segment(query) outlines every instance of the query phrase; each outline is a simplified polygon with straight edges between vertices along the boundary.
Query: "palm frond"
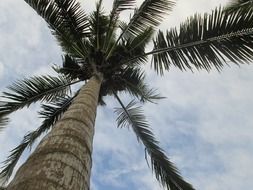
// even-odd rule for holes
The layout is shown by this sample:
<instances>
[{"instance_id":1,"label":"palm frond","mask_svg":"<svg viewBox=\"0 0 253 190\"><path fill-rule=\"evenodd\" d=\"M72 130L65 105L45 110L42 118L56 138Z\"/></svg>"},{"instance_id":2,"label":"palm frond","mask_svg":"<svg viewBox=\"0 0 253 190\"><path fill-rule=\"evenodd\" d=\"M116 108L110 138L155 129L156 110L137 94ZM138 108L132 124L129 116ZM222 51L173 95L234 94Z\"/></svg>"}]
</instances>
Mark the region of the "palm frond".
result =
<instances>
[{"instance_id":1,"label":"palm frond","mask_svg":"<svg viewBox=\"0 0 253 190\"><path fill-rule=\"evenodd\" d=\"M5 116L1 116L0 119L0 132L4 129L4 125L5 127L9 121L9 119Z\"/></svg>"},{"instance_id":2,"label":"palm frond","mask_svg":"<svg viewBox=\"0 0 253 190\"><path fill-rule=\"evenodd\" d=\"M150 41L153 35L155 30L151 27L150 27L146 29L137 36L132 36L128 38L127 39L128 44L127 45L133 51L137 48L139 48L144 49L146 46Z\"/></svg>"},{"instance_id":3,"label":"palm frond","mask_svg":"<svg viewBox=\"0 0 253 190\"><path fill-rule=\"evenodd\" d=\"M31 6L47 23L51 29L52 33L57 39L60 45L66 53L69 53L79 57L86 57L86 52L85 45L82 45L86 42L84 40L82 43L80 38L76 39L82 35L86 35L88 31L88 26L85 14L81 11L79 3L74 0L59 0L55 1L47 0L25 0L25 2ZM66 12L65 8L67 10L67 14ZM60 4L65 4L63 5Z\"/></svg>"},{"instance_id":4,"label":"palm frond","mask_svg":"<svg viewBox=\"0 0 253 190\"><path fill-rule=\"evenodd\" d=\"M151 27L155 27L159 25L163 19L164 15L168 14L169 10L170 12L173 6L174 6L174 2L169 0L145 0L142 4L135 12L128 25L122 33L123 34L127 32L129 32L137 36L148 28Z\"/></svg>"},{"instance_id":5,"label":"palm frond","mask_svg":"<svg viewBox=\"0 0 253 190\"><path fill-rule=\"evenodd\" d=\"M145 49L147 45L150 41L154 33L154 29L151 27L145 30L137 36L132 35L130 34L128 35L128 39L126 39L126 43L125 45L128 51L129 57L127 57L122 61L124 62L120 62L120 64L130 66L139 65L147 63L147 56L140 56L138 55L142 55L145 53ZM138 57L138 59L134 59L133 61L129 61L127 62L125 61L130 59L128 58L132 58L134 57Z\"/></svg>"},{"instance_id":6,"label":"palm frond","mask_svg":"<svg viewBox=\"0 0 253 190\"><path fill-rule=\"evenodd\" d=\"M91 44L95 44L93 46L96 50L100 49L104 42L107 30L108 29L109 19L107 15L106 16L102 6L102 1L100 0L96 5L96 9L90 16L90 28L92 35L94 39L90 38L91 42L92 40Z\"/></svg>"},{"instance_id":7,"label":"palm frond","mask_svg":"<svg viewBox=\"0 0 253 190\"><path fill-rule=\"evenodd\" d=\"M150 88L145 82L145 76L143 70L139 67L128 67L124 69L120 69L116 72L110 73L104 75L105 80L103 82L101 86L100 93L100 100L102 100L102 97L108 95L112 95L114 91L115 92L123 92L123 91L128 93L135 98L136 98L141 102L143 103L148 102L155 103L159 100L164 98L159 93L158 94L156 89ZM105 102L101 102L101 105L104 105Z\"/></svg>"},{"instance_id":8,"label":"palm frond","mask_svg":"<svg viewBox=\"0 0 253 190\"><path fill-rule=\"evenodd\" d=\"M135 12L128 25L124 29L119 36L113 47L112 47L107 55L107 58L109 58L114 48L118 43L118 42L124 38L124 35L128 35L129 32L133 35L137 36L141 33L143 33L146 29L151 27L155 27L159 25L163 19L164 15L168 13L172 8L174 6L174 2L169 0L145 0L142 4Z\"/></svg>"},{"instance_id":9,"label":"palm frond","mask_svg":"<svg viewBox=\"0 0 253 190\"><path fill-rule=\"evenodd\" d=\"M39 114L44 120L41 126L25 135L23 139L19 145L11 151L11 153L8 157L3 163L4 163L4 165L1 169L0 174L0 179L3 179L8 180L11 175L13 171L13 170L25 149L32 146L35 141L44 133L48 131L59 119L62 115L68 108L72 102L73 99L76 95L73 97L59 97L49 104L46 104L42 105L42 110Z\"/></svg>"},{"instance_id":10,"label":"palm frond","mask_svg":"<svg viewBox=\"0 0 253 190\"><path fill-rule=\"evenodd\" d=\"M119 127L132 127L132 128L136 135L138 140L142 142L146 150L150 157L152 170L153 170L157 179L162 185L168 189L179 190L192 190L194 189L189 183L185 182L174 165L167 157L164 153L162 149L159 147L158 142L154 137L154 135L151 131L141 108L136 106L136 102L132 101L125 107L122 102L116 94L115 95L122 107L123 108L118 108L114 111L118 114L117 122Z\"/></svg>"},{"instance_id":11,"label":"palm frond","mask_svg":"<svg viewBox=\"0 0 253 190\"><path fill-rule=\"evenodd\" d=\"M145 76L143 71L139 68L128 68L126 69L125 69L124 73L121 78L122 81L119 80L121 85L124 85L125 90L131 95L137 98L142 102L149 102L154 103L158 100L165 98L161 96L160 95L156 89L149 88L149 87L145 82Z\"/></svg>"},{"instance_id":12,"label":"palm frond","mask_svg":"<svg viewBox=\"0 0 253 190\"><path fill-rule=\"evenodd\" d=\"M177 29L173 29L164 34L160 31L154 42L154 47L153 51L146 53L145 56L149 55L153 55L153 63L154 69L162 75L164 70L168 70L172 64L182 70L191 69L194 67L198 69L203 69L210 71L214 66L217 70L221 70L228 60L237 64L252 61L253 55L253 12L243 16L236 13L229 14L220 8L215 10L210 14L205 14L202 16L197 14L194 16L189 18L185 23L181 24L178 33Z\"/></svg>"},{"instance_id":13,"label":"palm frond","mask_svg":"<svg viewBox=\"0 0 253 190\"><path fill-rule=\"evenodd\" d=\"M130 94L138 98L141 102L145 103L146 102L156 103L157 99L158 100L166 98L162 96L158 93L157 94L157 89L150 88L147 84L139 83L138 86L135 86L128 82L128 81L124 81L126 82L127 90Z\"/></svg>"},{"instance_id":14,"label":"palm frond","mask_svg":"<svg viewBox=\"0 0 253 190\"><path fill-rule=\"evenodd\" d=\"M130 45L125 41L118 45L117 46L114 51L110 58L107 60L107 64L106 64L101 67L106 68L104 69L105 73L120 70L123 68L130 67L135 67L133 66L139 67L139 66L144 64L147 63L147 56L139 56L144 54L144 47L140 45L141 46L137 47L133 50L132 50ZM135 59L131 60L132 57L137 57L139 58ZM128 61L126 60L130 60L132 61ZM110 70L107 69L111 68L110 69Z\"/></svg>"},{"instance_id":15,"label":"palm frond","mask_svg":"<svg viewBox=\"0 0 253 190\"><path fill-rule=\"evenodd\" d=\"M59 96L64 96L70 92L70 85L81 81L72 82L66 78L61 76L57 77L47 76L40 76L36 77L26 78L22 80L16 82L8 87L9 92L3 92L2 98L6 99L0 102L0 119L1 123L6 124L6 116L11 113L26 106L29 107L33 103L40 100L43 101L51 101Z\"/></svg>"},{"instance_id":16,"label":"palm frond","mask_svg":"<svg viewBox=\"0 0 253 190\"><path fill-rule=\"evenodd\" d=\"M230 0L230 1L226 7L225 8L226 11L230 13L237 12L241 14L246 14L253 11L253 1L251 0Z\"/></svg>"},{"instance_id":17,"label":"palm frond","mask_svg":"<svg viewBox=\"0 0 253 190\"><path fill-rule=\"evenodd\" d=\"M89 36L90 32L89 27L90 27L88 18L81 7L80 3L75 0L55 0L55 2L58 6L64 19L64 23L63 21L64 27L68 29L76 40L82 39L83 38Z\"/></svg>"},{"instance_id":18,"label":"palm frond","mask_svg":"<svg viewBox=\"0 0 253 190\"><path fill-rule=\"evenodd\" d=\"M114 17L114 15L117 15L122 11L133 9L136 2L136 0L114 0L113 3L113 5L112 10L110 15L112 16L110 17Z\"/></svg>"},{"instance_id":19,"label":"palm frond","mask_svg":"<svg viewBox=\"0 0 253 190\"><path fill-rule=\"evenodd\" d=\"M56 65L53 66L53 68L58 74L62 74L72 80L78 80L78 79L82 80L86 80L90 78L92 73L90 66L82 59L75 58L67 54L63 56L63 64L61 67Z\"/></svg>"},{"instance_id":20,"label":"palm frond","mask_svg":"<svg viewBox=\"0 0 253 190\"><path fill-rule=\"evenodd\" d=\"M110 71L114 71L119 69L121 68L132 67L137 66L138 67L143 64L147 63L148 59L147 60L147 56L141 56L145 53L145 49L148 43L149 43L154 32L154 28L150 27L138 36L129 35L128 37L124 39L121 43L116 46L113 53L109 59L107 61L108 65L104 65L101 67L105 67L105 71L107 74L108 70L108 67L110 67ZM125 23L121 22L121 26L125 25ZM139 57L136 59L131 59L134 57Z\"/></svg>"},{"instance_id":21,"label":"palm frond","mask_svg":"<svg viewBox=\"0 0 253 190\"><path fill-rule=\"evenodd\" d=\"M124 11L125 10L133 9L134 6L136 2L136 0L114 0L112 10L109 17L109 22L107 31L106 36L103 47L104 50L108 50L108 49L110 46L112 40L115 35L117 24L120 12Z\"/></svg>"}]
</instances>

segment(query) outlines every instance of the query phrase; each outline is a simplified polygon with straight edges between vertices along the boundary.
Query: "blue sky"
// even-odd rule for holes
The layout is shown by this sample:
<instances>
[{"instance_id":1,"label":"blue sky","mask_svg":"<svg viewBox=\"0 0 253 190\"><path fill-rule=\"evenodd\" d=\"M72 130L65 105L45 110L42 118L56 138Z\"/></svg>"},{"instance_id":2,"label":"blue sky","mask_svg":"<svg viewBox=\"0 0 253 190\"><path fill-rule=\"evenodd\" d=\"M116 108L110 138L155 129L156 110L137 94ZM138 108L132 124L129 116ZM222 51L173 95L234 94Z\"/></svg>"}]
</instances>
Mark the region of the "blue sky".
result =
<instances>
[{"instance_id":1,"label":"blue sky","mask_svg":"<svg viewBox=\"0 0 253 190\"><path fill-rule=\"evenodd\" d=\"M145 106L145 112L157 138L171 160L175 162L184 177L198 189L205 190L227 190L248 189L252 186L253 166L253 123L252 119L253 111L253 101L252 97L253 91L253 65L243 65L239 67L231 64L231 67L227 67L220 73L214 71L210 73L204 72L182 72L173 68L163 77L158 77L147 66L147 77L153 87L158 88L162 95L168 97L157 104L149 104ZM16 79L33 75L53 73L49 67L53 64L61 64L61 51L53 37L43 21L24 1L16 0L0 0L0 90L2 91ZM132 131L127 129L120 129L116 128L115 116L112 109L118 106L113 99L108 98L108 106L104 108L99 108L96 121L96 132L94 142L92 181L92 190L114 189L157 190L163 189L156 181L146 163L142 146L137 141ZM12 121L4 131L0 133L0 161L4 161L9 151L17 145L27 131L34 129L38 126L40 121L37 116L38 105L34 105L29 109L19 111L11 116ZM196 12L210 11L214 7L228 2L224 0L178 0L173 12L168 16L160 28L165 29L171 26L176 26L187 17ZM94 6L94 0L81 1L88 13ZM111 1L104 0L106 9L110 7ZM27 158L28 152L22 158L22 162ZM125 19L128 15L123 15Z\"/></svg>"}]
</instances>

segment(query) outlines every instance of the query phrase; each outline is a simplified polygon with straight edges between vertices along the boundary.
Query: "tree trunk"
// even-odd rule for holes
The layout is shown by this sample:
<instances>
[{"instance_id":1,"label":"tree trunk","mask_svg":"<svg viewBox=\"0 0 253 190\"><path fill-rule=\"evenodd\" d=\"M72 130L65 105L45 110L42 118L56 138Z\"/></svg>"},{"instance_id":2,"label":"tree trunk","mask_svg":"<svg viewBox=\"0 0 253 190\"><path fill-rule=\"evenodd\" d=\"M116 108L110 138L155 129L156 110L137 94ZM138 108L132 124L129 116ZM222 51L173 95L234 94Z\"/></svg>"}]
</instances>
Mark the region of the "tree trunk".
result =
<instances>
[{"instance_id":1,"label":"tree trunk","mask_svg":"<svg viewBox=\"0 0 253 190\"><path fill-rule=\"evenodd\" d=\"M49 134L44 137L34 152L22 166L20 167L11 183L8 185L7 190L90 190L90 180L92 161L91 157L92 151L92 146L94 131L94 125L96 114L96 110L102 77L94 76L88 82L80 91L78 95L74 100L72 104L59 121L55 125Z\"/></svg>"}]
</instances>

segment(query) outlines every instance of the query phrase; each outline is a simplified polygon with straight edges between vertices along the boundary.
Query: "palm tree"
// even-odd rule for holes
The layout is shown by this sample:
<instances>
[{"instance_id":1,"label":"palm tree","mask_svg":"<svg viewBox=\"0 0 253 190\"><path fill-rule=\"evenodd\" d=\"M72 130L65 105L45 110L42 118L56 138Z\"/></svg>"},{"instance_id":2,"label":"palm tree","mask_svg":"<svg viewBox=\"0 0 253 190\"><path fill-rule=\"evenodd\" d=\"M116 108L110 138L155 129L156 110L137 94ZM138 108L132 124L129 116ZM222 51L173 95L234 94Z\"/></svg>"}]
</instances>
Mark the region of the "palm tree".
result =
<instances>
[{"instance_id":1,"label":"palm tree","mask_svg":"<svg viewBox=\"0 0 253 190\"><path fill-rule=\"evenodd\" d=\"M131 127L139 140L144 146L149 157L148 161L157 179L165 188L175 190L190 190L195 189L181 177L178 170L165 154L154 136L139 104L149 102L153 103L162 98L157 92L146 83L145 76L142 66L148 62L148 58L152 55L152 66L159 76L169 70L172 65L183 71L196 69L209 71L214 68L220 71L224 65L233 62L237 64L250 62L253 58L253 25L252 21L253 13L245 3L250 6L250 1L233 1L226 9L220 8L215 9L211 14L195 15L191 17L177 29L173 28L164 32L156 31L156 27L160 24L165 14L172 10L175 3L170 0L145 0L139 8L135 8L135 0L114 0L112 9L109 15L104 14L101 0L96 5L95 11L89 17L85 14L76 0L25 0L47 23L63 50L63 65L52 67L59 76L37 76L20 80L8 87L8 91L2 93L4 100L0 102L0 127L7 124L9 114L37 102L42 102L40 115L44 120L38 128L26 135L20 145L13 149L0 174L1 178L8 179L24 150L32 145L41 134L48 132L28 159L19 169L14 178L7 187L7 190L15 190L70 189L89 189L91 166L92 145L97 106L106 104L104 96L113 96L120 105L115 111L118 115L117 122L119 127ZM133 8L135 12L128 23L119 20L120 13ZM127 92L134 99L126 106L120 98L121 92ZM72 95L71 86L79 82L83 86ZM146 48L153 38L153 49L147 52Z\"/></svg>"}]
</instances>

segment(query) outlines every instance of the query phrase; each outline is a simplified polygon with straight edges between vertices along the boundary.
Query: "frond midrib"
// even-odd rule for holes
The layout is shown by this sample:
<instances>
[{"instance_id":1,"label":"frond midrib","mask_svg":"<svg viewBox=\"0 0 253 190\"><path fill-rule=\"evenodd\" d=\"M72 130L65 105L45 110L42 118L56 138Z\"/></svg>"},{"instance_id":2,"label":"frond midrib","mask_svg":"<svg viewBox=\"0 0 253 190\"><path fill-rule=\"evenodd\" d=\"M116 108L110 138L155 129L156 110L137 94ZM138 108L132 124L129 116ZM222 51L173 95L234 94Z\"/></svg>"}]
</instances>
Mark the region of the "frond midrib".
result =
<instances>
[{"instance_id":1,"label":"frond midrib","mask_svg":"<svg viewBox=\"0 0 253 190\"><path fill-rule=\"evenodd\" d=\"M39 98L44 96L44 95L54 92L56 92L68 86L70 86L79 82L81 82L81 80L77 80L79 81L75 81L61 86L59 86L53 89L51 89L47 91L43 92L21 102L21 104L18 106L16 106L15 110L16 110L25 106L28 105L34 101L39 99ZM12 110L8 112L4 112L4 115L1 116L3 116L8 114L14 111ZM16 103L20 103L20 102L14 101L11 102ZM4 98L8 98L10 97L2 96Z\"/></svg>"},{"instance_id":2,"label":"frond midrib","mask_svg":"<svg viewBox=\"0 0 253 190\"><path fill-rule=\"evenodd\" d=\"M221 35L219 36L208 38L204 40L199 40L194 42L182 44L177 46L173 46L169 47L156 49L149 52L143 54L139 56L134 57L128 60L121 64L127 64L127 63L135 60L142 57L146 56L153 55L166 52L174 51L180 49L191 47L208 43L211 43L217 41L225 40L233 37L237 37L241 35L252 35L253 33L253 28L248 28L250 29L244 29L239 31L233 32L226 34Z\"/></svg>"}]
</instances>

